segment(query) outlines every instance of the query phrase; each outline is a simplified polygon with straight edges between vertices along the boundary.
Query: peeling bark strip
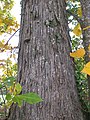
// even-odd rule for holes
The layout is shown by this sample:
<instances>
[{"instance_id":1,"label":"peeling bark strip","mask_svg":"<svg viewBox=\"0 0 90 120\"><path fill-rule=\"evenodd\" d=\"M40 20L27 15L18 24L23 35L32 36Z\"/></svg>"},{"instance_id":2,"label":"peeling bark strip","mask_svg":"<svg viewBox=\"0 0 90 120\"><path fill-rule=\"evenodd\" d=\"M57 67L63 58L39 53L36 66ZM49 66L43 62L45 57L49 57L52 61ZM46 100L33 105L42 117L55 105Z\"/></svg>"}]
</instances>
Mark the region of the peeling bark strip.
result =
<instances>
[{"instance_id":1,"label":"peeling bark strip","mask_svg":"<svg viewBox=\"0 0 90 120\"><path fill-rule=\"evenodd\" d=\"M43 102L40 103L35 105L31 105L24 103L22 107L18 109L18 106L14 105L11 109L11 113L9 119L7 120L83 120L83 119L78 100L75 81L74 77L74 73L72 65L72 62L69 55L70 51L69 39L68 29L65 6L65 1L63 0L22 0L22 7L20 37L20 43L18 65L18 79L23 87L23 89L22 93L30 92L32 91L37 93L42 97L43 101Z\"/></svg>"}]
</instances>

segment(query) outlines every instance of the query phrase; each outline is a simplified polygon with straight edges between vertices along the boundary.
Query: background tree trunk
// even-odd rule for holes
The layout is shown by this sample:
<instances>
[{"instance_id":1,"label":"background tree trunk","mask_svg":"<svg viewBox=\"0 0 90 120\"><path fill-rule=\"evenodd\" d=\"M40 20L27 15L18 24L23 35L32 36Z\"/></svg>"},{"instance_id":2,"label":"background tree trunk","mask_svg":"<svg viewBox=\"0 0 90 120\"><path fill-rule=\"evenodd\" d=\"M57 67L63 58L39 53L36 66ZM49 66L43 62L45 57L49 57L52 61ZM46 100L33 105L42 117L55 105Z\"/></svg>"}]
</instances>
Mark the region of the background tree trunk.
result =
<instances>
[{"instance_id":1,"label":"background tree trunk","mask_svg":"<svg viewBox=\"0 0 90 120\"><path fill-rule=\"evenodd\" d=\"M65 5L65 1L63 0L22 0L21 26L20 33L19 57L18 64L18 82L20 82L23 88L23 89L22 93L31 92L31 91L35 92L39 94L43 100L44 101L40 103L35 105L30 105L26 103L24 103L22 107L18 109L18 106L14 105L12 106L10 115L8 120L83 120L79 102L78 103L78 99L76 87L74 76L74 72L72 62L70 58L70 46L69 42L70 38L68 32L68 27L66 15Z\"/></svg>"},{"instance_id":2,"label":"background tree trunk","mask_svg":"<svg viewBox=\"0 0 90 120\"><path fill-rule=\"evenodd\" d=\"M86 28L86 27L90 26L90 0L80 0L81 6L82 7L83 19L82 28ZM89 62L90 60L90 50L89 52L88 47L90 44L90 28L89 28L83 31L83 41L86 52L86 54L85 58L86 62ZM90 96L90 78L88 75L88 82L89 94L89 98Z\"/></svg>"},{"instance_id":3,"label":"background tree trunk","mask_svg":"<svg viewBox=\"0 0 90 120\"><path fill-rule=\"evenodd\" d=\"M90 0L80 0L82 10L83 16L82 17L83 19L82 26L80 27L85 28L89 26L89 28L85 30L84 29L82 33L84 34L83 35L83 43L86 51L85 60L86 62L90 62L90 50L89 52L88 48L90 44ZM88 99L90 102L90 76L87 76L88 84L88 97L89 95ZM87 118L87 120L90 120L90 113L88 112L86 112Z\"/></svg>"}]
</instances>

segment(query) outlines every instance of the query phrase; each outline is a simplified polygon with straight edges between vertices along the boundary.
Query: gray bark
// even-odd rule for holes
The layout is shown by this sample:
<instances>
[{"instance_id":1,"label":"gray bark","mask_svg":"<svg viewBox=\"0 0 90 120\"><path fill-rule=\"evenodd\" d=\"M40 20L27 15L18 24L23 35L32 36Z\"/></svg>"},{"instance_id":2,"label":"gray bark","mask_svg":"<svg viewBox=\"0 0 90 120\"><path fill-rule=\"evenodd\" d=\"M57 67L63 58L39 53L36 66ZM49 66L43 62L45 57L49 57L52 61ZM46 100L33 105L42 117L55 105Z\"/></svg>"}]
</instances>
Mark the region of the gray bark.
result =
<instances>
[{"instance_id":1,"label":"gray bark","mask_svg":"<svg viewBox=\"0 0 90 120\"><path fill-rule=\"evenodd\" d=\"M66 8L65 1L63 0L22 0L21 26L20 33L19 57L18 64L18 82L20 82L23 88L22 93L25 93L33 91L39 94L43 100L44 101L35 105L30 105L26 103L25 102L21 108L17 107L19 106L13 105L11 108L11 112L9 117L8 120L83 120L82 114L80 106L78 99L75 81L72 61L70 58L70 46L69 42L70 38L68 32L68 27L66 13L65 6Z\"/></svg>"}]
</instances>

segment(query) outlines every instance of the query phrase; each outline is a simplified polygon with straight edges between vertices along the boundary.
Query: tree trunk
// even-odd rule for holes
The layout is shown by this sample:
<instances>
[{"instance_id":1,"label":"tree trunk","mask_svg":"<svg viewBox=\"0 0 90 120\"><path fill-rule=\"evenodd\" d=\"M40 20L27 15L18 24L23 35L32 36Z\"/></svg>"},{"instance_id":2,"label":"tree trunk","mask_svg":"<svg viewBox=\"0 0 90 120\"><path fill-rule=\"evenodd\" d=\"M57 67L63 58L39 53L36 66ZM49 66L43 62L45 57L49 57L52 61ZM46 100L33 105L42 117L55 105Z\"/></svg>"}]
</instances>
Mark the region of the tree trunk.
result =
<instances>
[{"instance_id":1,"label":"tree trunk","mask_svg":"<svg viewBox=\"0 0 90 120\"><path fill-rule=\"evenodd\" d=\"M80 0L83 14L83 21L82 28L86 28L86 27L90 26L90 0ZM84 46L86 51L86 55L85 58L86 62L89 62L90 60L90 50L89 52L88 47L90 44L90 28L87 29L83 31L83 36ZM88 75L88 82L89 94L89 98L90 96L90 78Z\"/></svg>"},{"instance_id":2,"label":"tree trunk","mask_svg":"<svg viewBox=\"0 0 90 120\"><path fill-rule=\"evenodd\" d=\"M89 28L85 30L84 29L82 33L84 34L83 35L83 42L85 49L86 52L85 59L86 62L90 62L90 50L88 48L90 44L90 0L80 0L82 10L83 16L82 15L83 21L81 27L84 28L85 28L89 26ZM88 99L90 102L90 76L87 76L88 84L88 97L89 95ZM87 116L87 120L90 120L90 113L89 112L87 113L86 111Z\"/></svg>"},{"instance_id":3,"label":"tree trunk","mask_svg":"<svg viewBox=\"0 0 90 120\"><path fill-rule=\"evenodd\" d=\"M16 105L11 106L11 112L8 120L83 120L82 114L80 106L78 99L75 81L72 61L70 58L70 46L69 42L70 38L68 32L68 27L65 6L66 8L65 1L63 0L22 0L21 26L20 33L19 57L18 64L18 82L20 82L23 88L22 93L25 93L33 91L39 94L43 100L44 101L40 103L35 105L30 105L26 103L25 102L21 108L20 108Z\"/></svg>"}]
</instances>

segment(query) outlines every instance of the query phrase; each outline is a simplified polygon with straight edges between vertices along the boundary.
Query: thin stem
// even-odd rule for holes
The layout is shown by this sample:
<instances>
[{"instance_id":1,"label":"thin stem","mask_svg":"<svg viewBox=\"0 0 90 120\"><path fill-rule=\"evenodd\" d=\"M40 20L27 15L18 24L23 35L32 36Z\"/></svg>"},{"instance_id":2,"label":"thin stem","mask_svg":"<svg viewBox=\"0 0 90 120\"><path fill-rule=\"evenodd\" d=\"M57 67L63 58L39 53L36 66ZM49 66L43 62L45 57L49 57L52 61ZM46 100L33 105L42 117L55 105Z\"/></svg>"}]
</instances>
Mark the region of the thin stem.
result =
<instances>
[{"instance_id":1,"label":"thin stem","mask_svg":"<svg viewBox=\"0 0 90 120\"><path fill-rule=\"evenodd\" d=\"M20 28L16 30L8 40L5 45L9 44L8 43L11 39L20 29Z\"/></svg>"}]
</instances>

